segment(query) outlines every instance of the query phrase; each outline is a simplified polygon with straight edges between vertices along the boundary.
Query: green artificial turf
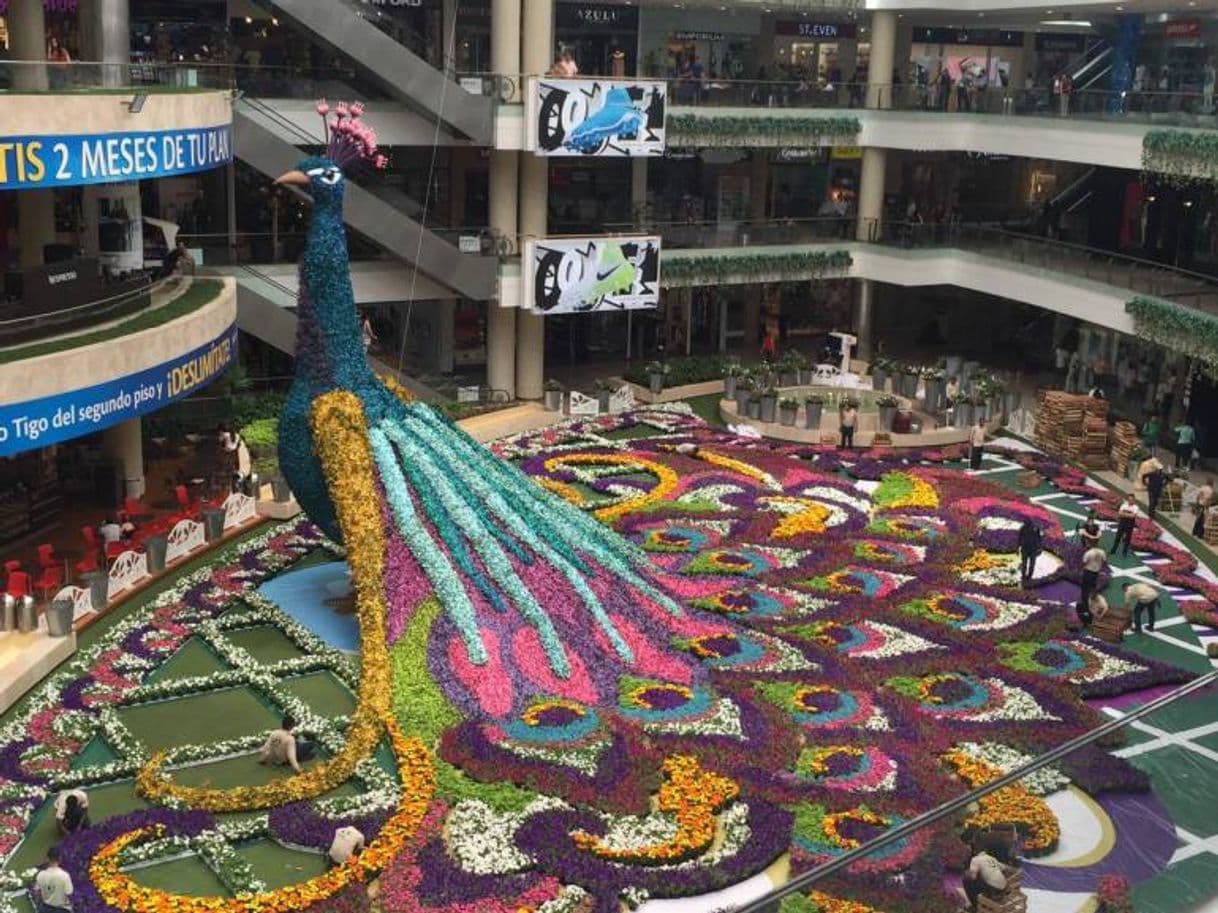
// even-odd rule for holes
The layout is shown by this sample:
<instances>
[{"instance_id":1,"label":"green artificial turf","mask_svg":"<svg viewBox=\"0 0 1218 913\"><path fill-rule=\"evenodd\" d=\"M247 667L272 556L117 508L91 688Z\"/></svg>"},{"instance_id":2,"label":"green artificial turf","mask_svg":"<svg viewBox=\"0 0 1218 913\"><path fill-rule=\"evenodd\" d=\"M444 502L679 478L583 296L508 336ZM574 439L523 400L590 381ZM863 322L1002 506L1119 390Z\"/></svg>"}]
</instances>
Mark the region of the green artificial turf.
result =
<instances>
[{"instance_id":1,"label":"green artificial turf","mask_svg":"<svg viewBox=\"0 0 1218 913\"><path fill-rule=\"evenodd\" d=\"M185 641L179 649L162 663L149 677L148 682L153 683L203 676L226 670L227 666L201 638L191 637Z\"/></svg>"},{"instance_id":2,"label":"green artificial turf","mask_svg":"<svg viewBox=\"0 0 1218 913\"><path fill-rule=\"evenodd\" d=\"M311 853L289 848L269 839L265 839L240 845L235 848L236 853L250 865L254 875L264 882L271 891L303 882L326 872L326 856L320 853Z\"/></svg>"},{"instance_id":3,"label":"green artificial turf","mask_svg":"<svg viewBox=\"0 0 1218 913\"><path fill-rule=\"evenodd\" d=\"M283 689L303 701L322 717L350 716L355 708L356 700L355 696L348 687L330 672L324 671L302 676L284 679L282 683Z\"/></svg>"},{"instance_id":4,"label":"green artificial turf","mask_svg":"<svg viewBox=\"0 0 1218 913\"><path fill-rule=\"evenodd\" d=\"M284 660L300 658L304 653L293 641L277 628L269 625L257 625L251 627L238 629L226 632L224 636L234 645L248 652L258 662L268 666Z\"/></svg>"},{"instance_id":5,"label":"green artificial turf","mask_svg":"<svg viewBox=\"0 0 1218 913\"><path fill-rule=\"evenodd\" d=\"M201 897L229 897L229 893L212 869L199 856L191 855L179 859L175 859L139 868L127 873L139 884L173 893Z\"/></svg>"},{"instance_id":6,"label":"green artificial turf","mask_svg":"<svg viewBox=\"0 0 1218 913\"><path fill-rule=\"evenodd\" d=\"M6 349L0 349L0 365L21 360L96 344L126 336L143 330L161 326L195 311L216 299L223 287L223 283L217 280L203 279L194 281L182 294L160 307L145 311L132 318L97 331Z\"/></svg>"},{"instance_id":7,"label":"green artificial turf","mask_svg":"<svg viewBox=\"0 0 1218 913\"><path fill-rule=\"evenodd\" d=\"M44 862L47 849L59 841L52 796L35 812L24 840L6 866L9 871L20 871L34 867ZM98 823L108 817L147 807L146 803L136 795L133 782L126 781L87 789L90 819Z\"/></svg>"},{"instance_id":8,"label":"green artificial turf","mask_svg":"<svg viewBox=\"0 0 1218 913\"><path fill-rule=\"evenodd\" d=\"M176 699L120 708L117 712L120 720L139 743L150 752L194 744L204 744L268 732L279 724L280 718L254 690L243 686L184 696Z\"/></svg>"}]
</instances>

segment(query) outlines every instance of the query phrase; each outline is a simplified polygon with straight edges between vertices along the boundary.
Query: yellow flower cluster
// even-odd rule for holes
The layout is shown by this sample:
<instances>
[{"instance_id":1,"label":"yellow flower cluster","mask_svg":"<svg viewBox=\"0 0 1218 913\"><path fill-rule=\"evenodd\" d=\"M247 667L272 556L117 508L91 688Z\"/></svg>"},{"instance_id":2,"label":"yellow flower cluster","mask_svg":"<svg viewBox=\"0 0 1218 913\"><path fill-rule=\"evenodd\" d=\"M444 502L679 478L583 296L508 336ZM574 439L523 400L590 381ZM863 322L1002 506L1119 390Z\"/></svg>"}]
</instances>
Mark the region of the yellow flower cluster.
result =
<instances>
[{"instance_id":1,"label":"yellow flower cluster","mask_svg":"<svg viewBox=\"0 0 1218 913\"><path fill-rule=\"evenodd\" d=\"M835 898L814 889L808 896L818 913L881 913L881 911L860 902Z\"/></svg>"},{"instance_id":2,"label":"yellow flower cluster","mask_svg":"<svg viewBox=\"0 0 1218 913\"><path fill-rule=\"evenodd\" d=\"M938 508L940 504L938 493L932 485L923 479L913 476L906 476L912 484L907 492L884 504L886 509L911 508Z\"/></svg>"},{"instance_id":3,"label":"yellow flower cluster","mask_svg":"<svg viewBox=\"0 0 1218 913\"><path fill-rule=\"evenodd\" d=\"M616 849L605 846L600 837L581 831L573 832L572 837L577 847L613 861L649 864L661 864L678 861L704 851L712 844L716 829L716 812L739 795L739 785L729 778L705 770L694 756L677 755L666 758L662 767L665 779L657 795L657 810L674 815L677 823L677 833L666 843L627 849Z\"/></svg>"},{"instance_id":4,"label":"yellow flower cluster","mask_svg":"<svg viewBox=\"0 0 1218 913\"><path fill-rule=\"evenodd\" d=\"M956 569L961 573L967 573L983 571L1005 567L1008 563L1000 558L995 558L985 549L977 549L963 562Z\"/></svg>"},{"instance_id":5,"label":"yellow flower cluster","mask_svg":"<svg viewBox=\"0 0 1218 913\"><path fill-rule=\"evenodd\" d=\"M102 847L90 863L90 878L106 904L126 913L292 913L333 896L354 882L364 882L384 869L390 861L400 854L423 820L435 789L434 769L428 750L420 739L405 737L393 718L385 717L384 722L394 750L402 786L401 798L392 816L369 845L346 863L306 882L272 891L254 894L240 894L233 898L203 897L176 894L139 884L118 868L123 848L138 841L166 836L163 826L138 829L124 834Z\"/></svg>"},{"instance_id":6,"label":"yellow flower cluster","mask_svg":"<svg viewBox=\"0 0 1218 913\"><path fill-rule=\"evenodd\" d=\"M966 826L982 830L998 827L1015 826L1022 836L1025 850L1032 854L1041 854L1053 850L1060 837L1060 826L1056 817L1045 801L1021 786L1016 785L1001 789L978 800L980 810L965 821ZM944 758L971 787L976 788L999 778L1003 774L999 768L958 749L945 753Z\"/></svg>"},{"instance_id":7,"label":"yellow flower cluster","mask_svg":"<svg viewBox=\"0 0 1218 913\"><path fill-rule=\"evenodd\" d=\"M413 393L391 376L387 374L377 374L378 378L387 389L396 397L404 403L410 403L415 401L415 397Z\"/></svg>"},{"instance_id":8,"label":"yellow flower cluster","mask_svg":"<svg viewBox=\"0 0 1218 913\"><path fill-rule=\"evenodd\" d=\"M934 688L940 684L954 681L959 677L956 673L929 674L918 681L917 699L924 704L936 704L943 703L943 699L934 693Z\"/></svg>"},{"instance_id":9,"label":"yellow flower cluster","mask_svg":"<svg viewBox=\"0 0 1218 913\"><path fill-rule=\"evenodd\" d=\"M567 483L539 476L536 480L542 487L571 504L582 509L585 503L585 499L577 489Z\"/></svg>"},{"instance_id":10,"label":"yellow flower cluster","mask_svg":"<svg viewBox=\"0 0 1218 913\"><path fill-rule=\"evenodd\" d=\"M865 753L863 749L852 746L841 745L813 749L806 755L807 771L818 776L826 776L831 772L826 760L835 755L842 754L861 759Z\"/></svg>"},{"instance_id":11,"label":"yellow flower cluster","mask_svg":"<svg viewBox=\"0 0 1218 913\"><path fill-rule=\"evenodd\" d=\"M545 462L544 467L547 472L554 472L568 465L604 465L621 466L624 472L644 472L655 476L660 481L651 490L636 497L627 498L614 504L594 510L594 516L604 522L612 521L652 503L665 499L676 490L679 480L678 474L667 466L641 457L616 454L575 453L553 457ZM556 491L566 499L571 500L566 493L550 485L546 485L551 491Z\"/></svg>"},{"instance_id":12,"label":"yellow flower cluster","mask_svg":"<svg viewBox=\"0 0 1218 913\"><path fill-rule=\"evenodd\" d=\"M768 473L743 461L712 452L703 448L700 448L694 457L715 466L733 471L755 480L772 489L781 490L782 486Z\"/></svg>"},{"instance_id":13,"label":"yellow flower cluster","mask_svg":"<svg viewBox=\"0 0 1218 913\"><path fill-rule=\"evenodd\" d=\"M826 529L826 522L832 515L832 511L827 507L811 499L787 496L780 497L767 497L759 500L786 512L786 516L776 524L771 534L771 538L778 539L794 537L806 533L823 534Z\"/></svg>"},{"instance_id":14,"label":"yellow flower cluster","mask_svg":"<svg viewBox=\"0 0 1218 913\"><path fill-rule=\"evenodd\" d=\"M855 849L863 844L859 839L843 835L838 828L841 823L848 820L857 822L875 827L887 829L892 825L891 820L880 815L862 805L855 809L826 815L823 820L823 830L826 836L835 844L846 849Z\"/></svg>"},{"instance_id":15,"label":"yellow flower cluster","mask_svg":"<svg viewBox=\"0 0 1218 913\"><path fill-rule=\"evenodd\" d=\"M367 440L366 421L359 399L349 392L337 391L317 398L312 411L313 437L343 534L354 585L361 643L361 676L357 703L343 749L328 761L302 773L261 786L220 789L181 786L171 782L161 771L166 756L158 752L140 771L135 781L140 794L154 801L174 800L190 808L214 812L236 812L269 808L322 795L350 779L358 763L375 751L391 706L390 666L385 638L386 599L383 587L386 546L377 490L375 465Z\"/></svg>"}]
</instances>

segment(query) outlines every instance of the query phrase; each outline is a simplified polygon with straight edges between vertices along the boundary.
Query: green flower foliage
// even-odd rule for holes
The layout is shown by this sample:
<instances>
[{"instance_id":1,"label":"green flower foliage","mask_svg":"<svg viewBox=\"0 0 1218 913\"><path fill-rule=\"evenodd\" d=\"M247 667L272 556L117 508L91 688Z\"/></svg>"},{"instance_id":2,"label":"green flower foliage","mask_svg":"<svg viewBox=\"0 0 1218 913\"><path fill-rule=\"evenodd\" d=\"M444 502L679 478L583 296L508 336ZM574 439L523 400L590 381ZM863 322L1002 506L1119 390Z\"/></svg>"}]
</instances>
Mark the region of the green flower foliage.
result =
<instances>
[{"instance_id":1,"label":"green flower foliage","mask_svg":"<svg viewBox=\"0 0 1218 913\"><path fill-rule=\"evenodd\" d=\"M729 115L670 114L666 122L667 138L671 146L738 146L807 145L854 145L862 126L857 118L836 116L808 116L782 117L770 115L747 116Z\"/></svg>"},{"instance_id":2,"label":"green flower foliage","mask_svg":"<svg viewBox=\"0 0 1218 913\"><path fill-rule=\"evenodd\" d=\"M1137 333L1140 337L1199 360L1210 375L1218 375L1218 316L1163 299L1144 296L1138 296L1126 303L1126 311L1133 317Z\"/></svg>"},{"instance_id":3,"label":"green flower foliage","mask_svg":"<svg viewBox=\"0 0 1218 913\"><path fill-rule=\"evenodd\" d=\"M1144 170L1186 182L1193 181L1218 181L1218 131L1162 129L1147 132L1143 138L1142 162Z\"/></svg>"},{"instance_id":4,"label":"green flower foliage","mask_svg":"<svg viewBox=\"0 0 1218 913\"><path fill-rule=\"evenodd\" d=\"M760 249L743 249L737 252L664 259L660 284L666 287L681 287L717 284L748 284L766 279L791 280L812 278L828 273L844 272L851 266L852 258L848 251L808 251L784 253L768 253Z\"/></svg>"}]
</instances>

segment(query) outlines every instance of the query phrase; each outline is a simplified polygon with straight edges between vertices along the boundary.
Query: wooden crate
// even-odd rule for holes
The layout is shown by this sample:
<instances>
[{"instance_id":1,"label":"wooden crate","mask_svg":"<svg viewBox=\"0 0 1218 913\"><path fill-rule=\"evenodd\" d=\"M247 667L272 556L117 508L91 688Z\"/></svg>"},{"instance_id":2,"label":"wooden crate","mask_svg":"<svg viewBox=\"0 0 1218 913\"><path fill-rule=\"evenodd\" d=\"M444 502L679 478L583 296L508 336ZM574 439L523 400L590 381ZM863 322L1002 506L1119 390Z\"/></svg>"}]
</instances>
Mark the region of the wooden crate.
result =
<instances>
[{"instance_id":1,"label":"wooden crate","mask_svg":"<svg viewBox=\"0 0 1218 913\"><path fill-rule=\"evenodd\" d=\"M1218 546L1218 510L1211 509L1207 511L1204 526L1203 536L1206 543L1213 546Z\"/></svg>"},{"instance_id":2,"label":"wooden crate","mask_svg":"<svg viewBox=\"0 0 1218 913\"><path fill-rule=\"evenodd\" d=\"M992 898L983 896L978 898L977 907L978 913L1027 913L1027 899L1022 890L1022 873L1017 872L1007 878L1007 887L1005 892L1001 897Z\"/></svg>"}]
</instances>

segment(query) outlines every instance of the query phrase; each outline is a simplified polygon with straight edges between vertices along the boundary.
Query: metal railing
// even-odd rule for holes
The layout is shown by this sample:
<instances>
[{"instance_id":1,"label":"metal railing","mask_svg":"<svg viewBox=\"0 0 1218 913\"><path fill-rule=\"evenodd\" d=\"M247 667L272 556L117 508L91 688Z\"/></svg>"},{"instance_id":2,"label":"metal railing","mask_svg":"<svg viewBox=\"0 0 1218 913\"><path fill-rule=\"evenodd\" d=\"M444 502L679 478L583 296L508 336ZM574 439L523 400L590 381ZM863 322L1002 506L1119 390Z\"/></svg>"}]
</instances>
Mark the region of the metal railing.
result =
<instances>
[{"instance_id":1,"label":"metal railing","mask_svg":"<svg viewBox=\"0 0 1218 913\"><path fill-rule=\"evenodd\" d=\"M785 884L757 899L734 908L734 913L775 913L778 904L784 897L809 890L814 885L887 847L938 823L954 818L980 799L1000 790L1017 784L1027 776L1066 759L1077 751L1115 734L1132 723L1169 706L1218 682L1218 670L1214 670L1150 702L1065 743L1043 754L1026 764L986 784L914 817L861 845L792 878Z\"/></svg>"},{"instance_id":2,"label":"metal railing","mask_svg":"<svg viewBox=\"0 0 1218 913\"><path fill-rule=\"evenodd\" d=\"M229 89L232 85L232 76L228 67L189 63L134 62L126 63L86 61L58 62L6 60L0 62L0 91L15 92L48 92L79 93L130 90L154 90Z\"/></svg>"},{"instance_id":3,"label":"metal railing","mask_svg":"<svg viewBox=\"0 0 1218 913\"><path fill-rule=\"evenodd\" d=\"M52 336L81 331L131 315L155 306L154 294L178 287L184 290L192 281L184 276L168 276L113 295L80 305L0 320L0 348L22 345Z\"/></svg>"}]
</instances>

